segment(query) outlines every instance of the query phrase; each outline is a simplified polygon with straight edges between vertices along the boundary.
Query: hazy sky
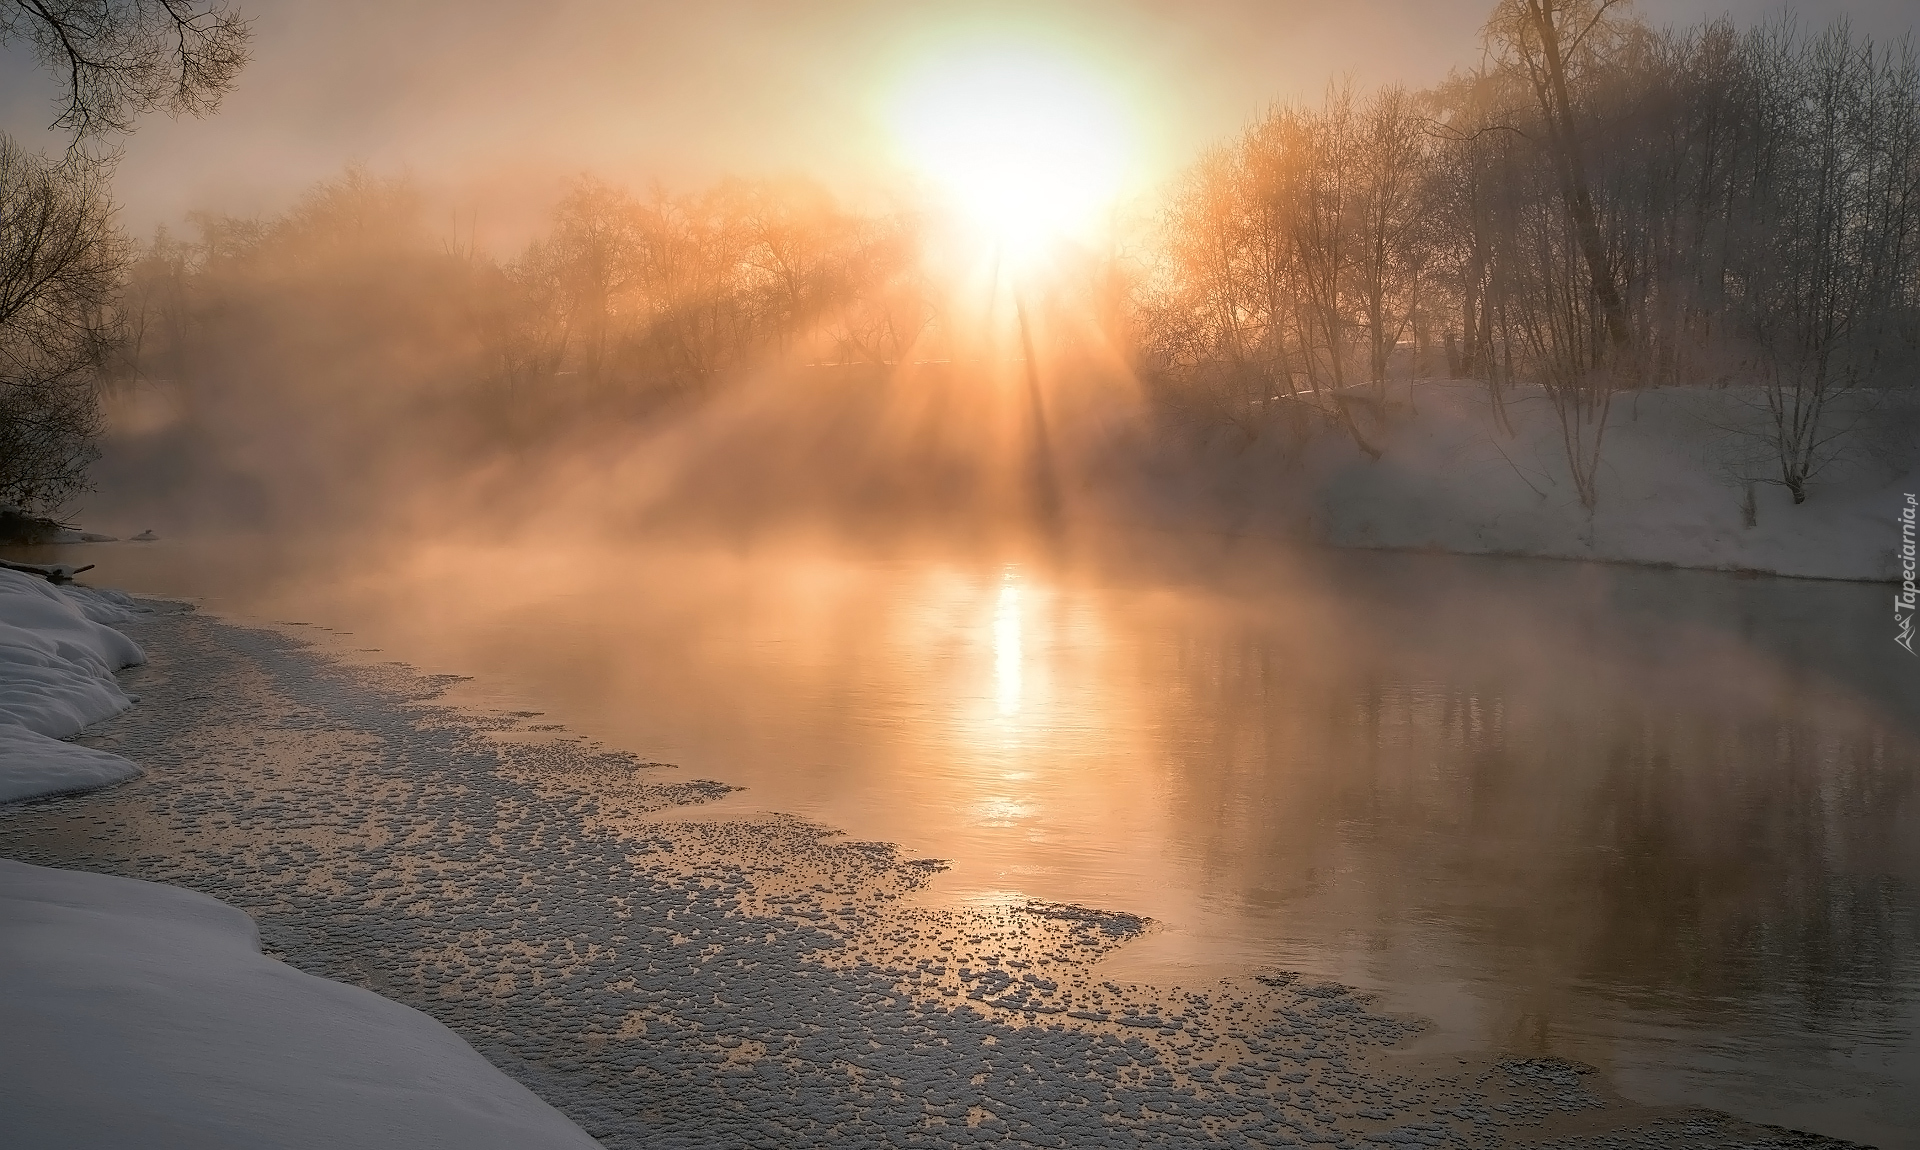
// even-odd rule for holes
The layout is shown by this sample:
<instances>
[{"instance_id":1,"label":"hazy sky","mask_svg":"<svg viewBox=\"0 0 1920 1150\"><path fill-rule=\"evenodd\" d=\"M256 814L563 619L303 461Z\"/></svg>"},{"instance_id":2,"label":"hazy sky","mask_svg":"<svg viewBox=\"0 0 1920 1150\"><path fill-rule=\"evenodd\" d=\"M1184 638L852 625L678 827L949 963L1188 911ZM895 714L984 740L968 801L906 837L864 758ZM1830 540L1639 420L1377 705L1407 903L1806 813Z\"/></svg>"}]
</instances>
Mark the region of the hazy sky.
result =
<instances>
[{"instance_id":1,"label":"hazy sky","mask_svg":"<svg viewBox=\"0 0 1920 1150\"><path fill-rule=\"evenodd\" d=\"M305 186L357 159L382 172L408 171L502 238L512 237L574 175L586 169L640 185L656 177L677 188L724 175L808 174L844 189L861 186L889 159L888 101L915 69L955 44L1009 43L1068 55L1110 82L1138 129L1145 173L1162 176L1225 137L1274 98L1315 95L1331 78L1424 85L1478 56L1478 30L1492 0L1094 0L997 4L951 0L710 0L563 0L535 5L519 0L237 0L255 24L255 57L220 115L205 121L150 119L127 143L116 186L129 225L141 234L194 208L246 213L277 211ZM32 145L61 143L45 131L52 87L19 52L0 56L0 126ZM1806 0L1791 7L1810 25L1844 14L1862 31L1886 39L1913 31L1920 5L1912 0ZM1643 0L1638 10L1651 21L1688 24L1723 13L1746 23L1785 11L1779 0Z\"/></svg>"}]
</instances>

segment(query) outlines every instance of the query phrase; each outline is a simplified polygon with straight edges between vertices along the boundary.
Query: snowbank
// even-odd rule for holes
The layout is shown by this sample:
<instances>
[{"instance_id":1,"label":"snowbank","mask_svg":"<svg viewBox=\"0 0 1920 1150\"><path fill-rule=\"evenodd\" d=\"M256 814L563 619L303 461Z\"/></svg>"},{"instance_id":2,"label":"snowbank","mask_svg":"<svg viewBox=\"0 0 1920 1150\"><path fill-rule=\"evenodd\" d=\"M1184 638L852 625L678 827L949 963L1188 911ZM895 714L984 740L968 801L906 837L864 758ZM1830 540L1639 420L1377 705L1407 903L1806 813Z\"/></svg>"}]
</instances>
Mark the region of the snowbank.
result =
<instances>
[{"instance_id":1,"label":"snowbank","mask_svg":"<svg viewBox=\"0 0 1920 1150\"><path fill-rule=\"evenodd\" d=\"M128 759L103 751L49 738L13 724L0 724L0 803L99 788L121 782L142 773L139 767Z\"/></svg>"},{"instance_id":2,"label":"snowbank","mask_svg":"<svg viewBox=\"0 0 1920 1150\"><path fill-rule=\"evenodd\" d=\"M1362 416L1367 437L1383 454L1370 460L1343 434L1324 432L1302 453L1291 452L1278 431L1249 445L1216 443L1202 449L1187 477L1168 466L1157 511L1173 521L1237 533L1312 537L1336 546L1516 555L1759 572L1805 577L1889 581L1896 578L1897 515L1905 492L1920 491L1920 414L1912 405L1855 413L1863 428L1849 443L1849 454L1813 479L1806 504L1794 505L1784 487L1764 481L1771 472L1752 432L1760 402L1737 389L1672 388L1620 394L1613 403L1601 453L1597 506L1590 516L1574 492L1554 408L1536 389L1516 389L1506 404L1512 434L1497 430L1483 384L1432 380L1397 386L1384 417ZM1748 525L1746 476L1754 476L1752 525Z\"/></svg>"},{"instance_id":3,"label":"snowbank","mask_svg":"<svg viewBox=\"0 0 1920 1150\"><path fill-rule=\"evenodd\" d=\"M1833 466L1811 485L1808 503L1797 505L1779 484L1754 483L1754 526L1746 526L1744 472L1764 474L1749 441L1727 430L1750 417L1755 400L1736 392L1665 388L1616 398L1602 447L1598 505L1590 517L1574 493L1554 411L1540 394L1522 392L1510 406L1515 435L1509 440L1494 431L1482 387L1422 388L1414 417L1394 427L1379 464L1348 463L1330 468L1321 503L1327 541L1350 546L1424 547L1469 553L1505 553L1861 580L1895 578L1896 516L1903 491L1920 490L1920 476L1894 476L1866 459Z\"/></svg>"},{"instance_id":4,"label":"snowbank","mask_svg":"<svg viewBox=\"0 0 1920 1150\"><path fill-rule=\"evenodd\" d=\"M361 989L304 974L261 955L251 919L211 897L160 884L0 861L0 1020L0 1105L8 1146L18 1148L303 1148L594 1148L598 1144L552 1108L494 1068L453 1032L425 1015Z\"/></svg>"},{"instance_id":5,"label":"snowbank","mask_svg":"<svg viewBox=\"0 0 1920 1150\"><path fill-rule=\"evenodd\" d=\"M32 575L0 569L0 802L102 786L138 775L139 767L124 758L58 741L127 708L132 702L113 678L113 671L146 661L136 642L106 624L125 621L133 610L131 600L115 593L54 586Z\"/></svg>"}]
</instances>

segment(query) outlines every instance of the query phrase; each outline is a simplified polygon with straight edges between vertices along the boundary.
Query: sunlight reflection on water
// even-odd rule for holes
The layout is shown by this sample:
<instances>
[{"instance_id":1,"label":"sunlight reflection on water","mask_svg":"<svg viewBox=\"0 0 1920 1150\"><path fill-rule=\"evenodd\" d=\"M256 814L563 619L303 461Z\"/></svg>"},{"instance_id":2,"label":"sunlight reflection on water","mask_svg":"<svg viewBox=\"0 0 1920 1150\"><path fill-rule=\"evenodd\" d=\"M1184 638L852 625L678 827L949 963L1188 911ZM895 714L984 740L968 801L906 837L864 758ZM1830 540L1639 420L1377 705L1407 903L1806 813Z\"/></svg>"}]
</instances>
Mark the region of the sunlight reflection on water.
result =
<instances>
[{"instance_id":1,"label":"sunlight reflection on water","mask_svg":"<svg viewBox=\"0 0 1920 1150\"><path fill-rule=\"evenodd\" d=\"M473 674L457 702L545 713L582 734L750 788L720 807L788 811L954 861L938 897L1077 901L1154 916L1162 926L1115 959L1114 973L1188 983L1269 963L1381 991L1386 1005L1435 1019L1433 1043L1553 1053L1601 1065L1637 1097L1718 1105L1742 1115L1892 1144L1920 1124L1920 845L1920 676L1884 638L1881 588L1512 561L1348 554L1304 566L1273 556L991 562L942 556L879 559L822 552L746 555L686 548L421 544L374 565L321 547L274 554L255 544L90 548L105 583L206 598L210 607L246 619L310 621L341 629L312 636L351 659L404 659L429 671Z\"/></svg>"},{"instance_id":2,"label":"sunlight reflection on water","mask_svg":"<svg viewBox=\"0 0 1920 1150\"><path fill-rule=\"evenodd\" d=\"M1022 694L1023 653L1021 635L1021 596L1013 572L1007 572L998 599L993 626L993 645L999 714L1004 717L1012 716L1020 710Z\"/></svg>"}]
</instances>

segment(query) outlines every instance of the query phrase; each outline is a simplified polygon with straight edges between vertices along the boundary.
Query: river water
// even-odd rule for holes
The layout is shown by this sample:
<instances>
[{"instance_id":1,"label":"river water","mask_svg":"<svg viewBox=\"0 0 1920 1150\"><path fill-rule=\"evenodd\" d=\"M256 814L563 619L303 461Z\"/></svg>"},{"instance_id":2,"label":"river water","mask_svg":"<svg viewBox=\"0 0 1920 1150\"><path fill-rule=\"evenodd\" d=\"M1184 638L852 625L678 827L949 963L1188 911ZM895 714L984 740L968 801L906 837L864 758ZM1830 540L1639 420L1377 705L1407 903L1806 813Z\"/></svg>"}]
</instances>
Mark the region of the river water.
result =
<instances>
[{"instance_id":1,"label":"river water","mask_svg":"<svg viewBox=\"0 0 1920 1150\"><path fill-rule=\"evenodd\" d=\"M472 676L451 698L472 707L538 711L577 734L748 788L711 809L787 811L953 862L930 898L1069 901L1151 915L1158 927L1112 960L1116 976L1178 982L1274 966L1358 985L1434 1023L1421 1045L1559 1055L1597 1065L1636 1100L1710 1105L1749 1118L1888 1146L1920 1145L1920 1080L1920 664L1894 645L1885 587L1550 562L1371 553L1290 556L1249 544L1143 536L1079 551L874 552L813 546L712 547L675 543L423 543L369 549L232 540L41 549L40 556L97 563L93 583L192 599L232 619L289 626L342 657Z\"/></svg>"}]
</instances>

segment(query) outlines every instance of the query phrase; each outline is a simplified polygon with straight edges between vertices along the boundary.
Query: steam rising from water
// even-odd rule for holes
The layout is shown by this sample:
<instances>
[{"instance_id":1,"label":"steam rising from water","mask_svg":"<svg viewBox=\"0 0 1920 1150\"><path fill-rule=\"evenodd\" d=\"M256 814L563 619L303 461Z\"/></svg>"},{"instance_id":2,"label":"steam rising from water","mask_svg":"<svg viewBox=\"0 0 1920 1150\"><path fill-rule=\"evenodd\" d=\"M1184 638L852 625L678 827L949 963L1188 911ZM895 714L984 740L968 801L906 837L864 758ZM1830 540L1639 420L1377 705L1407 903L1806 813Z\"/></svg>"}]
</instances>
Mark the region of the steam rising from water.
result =
<instances>
[{"instance_id":1,"label":"steam rising from water","mask_svg":"<svg viewBox=\"0 0 1920 1150\"><path fill-rule=\"evenodd\" d=\"M1765 1049L1756 1081L1787 1111L1837 1084L1821 1060L1877 1041L1899 1080L1915 1065L1916 728L1909 668L1893 664L1878 590L1696 575L1389 556L1316 557L1111 529L1112 513L1141 490L1105 480L1152 472L1138 384L1120 362L1111 253L1090 250L1043 282L1009 280L981 250L902 247L860 199L801 185L731 183L660 196L576 183L570 229L527 224L492 258L438 225L443 200L364 173L330 183L281 218L207 218L186 250L157 245L138 279L152 319L147 379L122 391L88 526L159 530L168 543L100 552L107 577L140 589L199 596L246 618L321 621L347 632L342 653L483 676L470 702L545 710L575 730L751 788L732 803L796 812L958 862L945 894L1037 897L1125 908L1169 924L1119 961L1189 974L1273 962L1367 982L1472 1040L1586 1056L1658 1090L1636 1027ZM681 277L658 292L576 274L621 243ZM600 325L554 326L596 290Z\"/></svg>"}]
</instances>

